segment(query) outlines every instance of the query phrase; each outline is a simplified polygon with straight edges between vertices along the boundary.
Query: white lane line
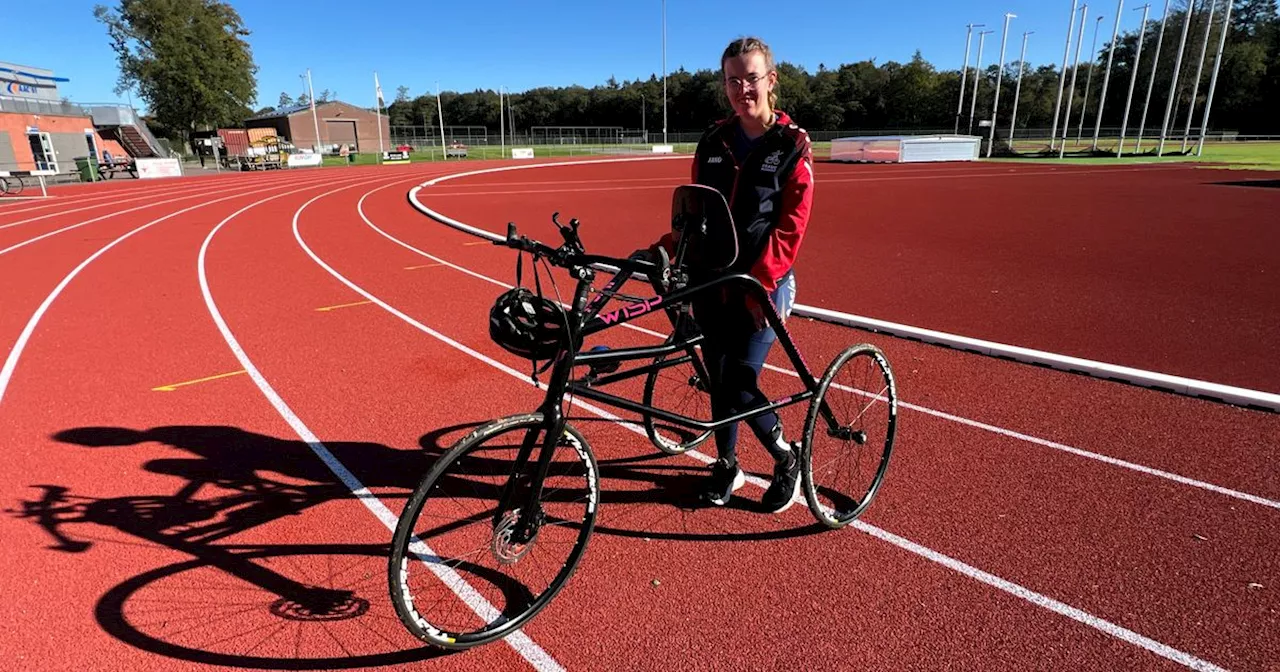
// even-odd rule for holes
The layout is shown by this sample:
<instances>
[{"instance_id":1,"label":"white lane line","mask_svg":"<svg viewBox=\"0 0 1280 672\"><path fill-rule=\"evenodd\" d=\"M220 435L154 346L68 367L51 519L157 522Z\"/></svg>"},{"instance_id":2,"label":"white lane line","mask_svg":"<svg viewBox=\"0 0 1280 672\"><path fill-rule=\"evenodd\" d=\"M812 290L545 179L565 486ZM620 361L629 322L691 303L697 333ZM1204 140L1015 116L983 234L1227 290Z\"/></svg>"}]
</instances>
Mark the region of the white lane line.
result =
<instances>
[{"instance_id":1,"label":"white lane line","mask_svg":"<svg viewBox=\"0 0 1280 672\"><path fill-rule=\"evenodd\" d=\"M131 208L112 212L33 237L0 250L0 255L16 250L44 239L106 219L153 207L188 199L202 197L222 192L226 189L215 189L194 193L190 193L165 200L152 202ZM304 182L311 185L320 184L329 180L314 179ZM251 193L257 193L262 190L240 191L239 195ZM67 213L55 213L45 217L50 217ZM291 186L286 184L273 186ZM76 212L79 210L72 210L67 212Z\"/></svg>"},{"instance_id":2,"label":"white lane line","mask_svg":"<svg viewBox=\"0 0 1280 672\"><path fill-rule=\"evenodd\" d=\"M1132 384L1139 386L1212 401L1235 404L1256 409L1280 412L1280 394L1226 385L1048 352L911 326L796 303L792 314L817 320L930 343L977 354L1045 366L1061 371ZM419 190L453 179L492 172L500 172L505 169L482 169L475 171L442 176L426 182L410 190L408 197L413 206L431 218L464 231L492 240L501 240L501 236L448 217L424 205L418 198ZM1090 171L1072 171L1066 174L1109 172L1134 172L1127 169L1105 169ZM547 167L561 164L544 163L518 166L523 169ZM867 181L886 179L934 179L939 176L925 176L917 178L871 178ZM597 269L612 272L618 270L601 264ZM1173 170L1177 166L1163 166L1152 170ZM829 179L823 182L841 181Z\"/></svg>"},{"instance_id":3,"label":"white lane line","mask_svg":"<svg viewBox=\"0 0 1280 672\"><path fill-rule=\"evenodd\" d=\"M61 293L80 272L96 259L118 244L149 227L177 216L212 204L253 194L280 188L278 185L265 188L243 192L207 201L185 208L155 219L120 236L98 250L79 264L60 281L32 315L9 353L0 372L0 403L2 403L6 391L15 369L29 340L43 316ZM312 183L307 189L318 185Z\"/></svg>"},{"instance_id":4,"label":"white lane line","mask_svg":"<svg viewBox=\"0 0 1280 672\"><path fill-rule=\"evenodd\" d=\"M31 222L38 221L58 216L143 200L153 200L157 197L178 194L182 196L196 196L226 190L227 184L218 184L198 183L182 189L158 189L154 191L139 189L130 194L122 194L123 198L118 198L114 201L55 212L1 225L0 230ZM63 201L47 206L38 206L40 208L59 206L77 205L84 201ZM270 186L287 184L290 180L282 179L270 180ZM9 214L22 211L7 211L0 214ZM39 208L28 208L24 210L34 210ZM140 195L133 195L145 191Z\"/></svg>"},{"instance_id":5,"label":"white lane line","mask_svg":"<svg viewBox=\"0 0 1280 672\"><path fill-rule=\"evenodd\" d=\"M994 575L865 522L856 520L853 527L876 538L1038 606L1193 669L1217 671L1222 669L1206 661L1020 585ZM300 235L295 217L294 235L299 245L316 264L349 288L420 331L523 382L545 390L545 383L533 383L527 375L495 360L423 324L370 293L336 271L313 252ZM572 397L569 402L604 419L620 422L621 417ZM714 459L696 450L691 450L684 454L704 463L710 463ZM747 481L763 489L769 487L767 482L755 476L748 476ZM643 436L643 430L629 423L621 423L624 428Z\"/></svg>"},{"instance_id":6,"label":"white lane line","mask_svg":"<svg viewBox=\"0 0 1280 672\"><path fill-rule=\"evenodd\" d=\"M237 182L232 180L223 180L218 182L187 183L166 188L159 188L144 186L138 186L127 188L119 188L95 193L61 197L53 196L48 197L47 202L32 207L0 209L0 215L7 215L56 207L67 207L105 200L122 199L144 193L153 197L164 196L193 191L218 185L228 186ZM268 182L273 184L284 183L289 180L281 179ZM247 186L264 186L260 183L248 183ZM47 199L37 197L42 201Z\"/></svg>"},{"instance_id":7,"label":"white lane line","mask_svg":"<svg viewBox=\"0 0 1280 672\"><path fill-rule=\"evenodd\" d=\"M376 496L369 491L350 470L346 468L290 408L262 375L244 351L224 320L213 299L207 278L206 259L209 244L221 228L235 217L258 203L254 203L232 214L221 222L209 233L201 247L198 259L198 272L201 289L207 307L218 329L234 355L269 402L296 433L364 506L390 531L394 531L398 522L397 516ZM427 563L431 568L474 611L483 617L498 615L498 610L453 571L436 563ZM558 672L564 668L522 631L515 631L504 640L536 669L545 672ZM294 236L298 236L298 218L305 209L316 200L340 191L370 183L366 181L337 189L315 196L297 209L293 217ZM421 541L413 545L414 552L421 557L435 554ZM308 254L315 258L308 248Z\"/></svg>"},{"instance_id":8,"label":"white lane line","mask_svg":"<svg viewBox=\"0 0 1280 672\"><path fill-rule=\"evenodd\" d=\"M990 424L899 400L900 407L1015 439L1149 475L1267 507L1280 510L1280 501L1233 489L1170 472L1052 441ZM419 249L392 236L375 225L365 214L362 207L366 195L357 203L357 211L366 224L382 236L408 250L483 281L507 288L511 285L476 272ZM622 325L663 341L667 335L630 324ZM765 368L778 373L798 378L798 372L766 363ZM855 391L836 384L838 388L851 392ZM468 229L475 228L460 224Z\"/></svg>"}]
</instances>

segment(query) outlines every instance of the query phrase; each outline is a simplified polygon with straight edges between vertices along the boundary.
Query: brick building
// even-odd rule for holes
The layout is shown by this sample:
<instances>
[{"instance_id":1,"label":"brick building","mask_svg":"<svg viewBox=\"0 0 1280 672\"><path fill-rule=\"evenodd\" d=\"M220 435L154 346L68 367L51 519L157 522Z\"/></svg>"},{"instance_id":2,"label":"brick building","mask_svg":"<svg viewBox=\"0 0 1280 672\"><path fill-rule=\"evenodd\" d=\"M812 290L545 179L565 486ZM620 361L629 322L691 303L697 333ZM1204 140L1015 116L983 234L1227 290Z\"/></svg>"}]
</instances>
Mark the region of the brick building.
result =
<instances>
[{"instance_id":1,"label":"brick building","mask_svg":"<svg viewBox=\"0 0 1280 672\"><path fill-rule=\"evenodd\" d=\"M381 122L384 147L390 144L389 118L384 114L380 118L372 111L339 101L317 102L314 119L309 105L297 105L250 117L244 122L247 128L274 128L276 136L287 139L298 148L308 148L319 145L325 153L337 151L338 147L344 144L354 151L378 152L378 123ZM315 140L317 124L320 132L319 143Z\"/></svg>"}]
</instances>

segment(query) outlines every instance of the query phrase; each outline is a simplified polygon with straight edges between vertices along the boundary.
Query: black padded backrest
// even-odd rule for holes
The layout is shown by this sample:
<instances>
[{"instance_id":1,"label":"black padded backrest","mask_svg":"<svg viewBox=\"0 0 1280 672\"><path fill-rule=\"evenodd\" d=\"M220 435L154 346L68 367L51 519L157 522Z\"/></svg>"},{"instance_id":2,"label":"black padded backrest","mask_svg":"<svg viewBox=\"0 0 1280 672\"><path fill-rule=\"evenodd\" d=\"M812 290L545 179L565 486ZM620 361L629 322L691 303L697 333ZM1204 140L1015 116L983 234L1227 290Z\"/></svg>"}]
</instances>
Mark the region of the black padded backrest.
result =
<instances>
[{"instance_id":1,"label":"black padded backrest","mask_svg":"<svg viewBox=\"0 0 1280 672\"><path fill-rule=\"evenodd\" d=\"M687 268L703 273L717 273L725 271L736 262L738 254L738 241L730 209L723 195L712 187L696 184L678 186L673 193L672 208L672 225L678 241L681 236L688 236L684 264ZM700 230L705 222L705 233Z\"/></svg>"}]
</instances>

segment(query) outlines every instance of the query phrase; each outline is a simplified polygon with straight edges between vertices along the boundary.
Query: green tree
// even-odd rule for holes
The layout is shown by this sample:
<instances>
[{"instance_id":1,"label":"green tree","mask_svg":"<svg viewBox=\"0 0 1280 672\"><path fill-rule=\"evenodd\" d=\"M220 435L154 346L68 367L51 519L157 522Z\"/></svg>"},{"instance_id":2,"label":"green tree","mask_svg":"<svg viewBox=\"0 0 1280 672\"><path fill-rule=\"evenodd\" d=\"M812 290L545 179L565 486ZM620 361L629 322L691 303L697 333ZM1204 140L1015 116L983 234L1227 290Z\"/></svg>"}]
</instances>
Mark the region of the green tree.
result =
<instances>
[{"instance_id":1,"label":"green tree","mask_svg":"<svg viewBox=\"0 0 1280 672\"><path fill-rule=\"evenodd\" d=\"M281 108L292 107L295 103L291 96L286 92L281 92L278 102L278 107Z\"/></svg>"},{"instance_id":2,"label":"green tree","mask_svg":"<svg viewBox=\"0 0 1280 672\"><path fill-rule=\"evenodd\" d=\"M185 141L192 143L193 133L201 128L233 124L244 119L256 98L256 67L246 37L250 34L238 13L228 4L215 0L121 0L115 9L100 5L94 8L94 16L105 25L120 68L116 92L135 88L158 120L181 133Z\"/></svg>"}]
</instances>

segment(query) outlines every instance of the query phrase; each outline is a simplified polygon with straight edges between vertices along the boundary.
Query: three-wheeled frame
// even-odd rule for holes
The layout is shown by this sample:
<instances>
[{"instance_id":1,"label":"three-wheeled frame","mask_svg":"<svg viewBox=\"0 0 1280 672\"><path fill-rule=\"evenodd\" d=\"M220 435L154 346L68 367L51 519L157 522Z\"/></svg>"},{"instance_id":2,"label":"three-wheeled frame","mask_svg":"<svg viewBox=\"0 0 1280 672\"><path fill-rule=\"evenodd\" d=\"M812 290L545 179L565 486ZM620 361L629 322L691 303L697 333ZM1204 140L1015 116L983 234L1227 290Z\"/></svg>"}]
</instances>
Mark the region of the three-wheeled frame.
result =
<instances>
[{"instance_id":1,"label":"three-wheeled frame","mask_svg":"<svg viewBox=\"0 0 1280 672\"><path fill-rule=\"evenodd\" d=\"M721 196L718 203L709 209L672 218L677 247L671 260L663 251L657 261L638 257L623 259L587 254L579 237L577 219L564 226L553 216L565 243L557 249L518 235L511 223L505 239L496 242L568 270L576 282L572 302L564 313L569 341L553 362L544 400L536 412L496 420L471 432L441 457L408 500L395 533L389 567L390 593L400 619L412 633L427 642L447 648L467 648L505 637L545 607L572 574L594 526L599 487L594 457L585 438L567 422L562 409L566 394L638 413L650 428L656 420L699 431L703 441L716 429L801 402L810 402L800 453L803 490L810 509L819 522L835 529L849 524L866 509L884 478L892 448L896 422L896 392L892 374L883 352L868 343L848 347L832 361L821 381L813 377L761 283L747 274L725 274L692 285L685 256L730 216ZM524 432L507 477L497 487L495 509L432 530L443 531L489 520L488 545L467 555L488 554L502 567L522 563L546 526L569 524L550 520L544 505L563 501L542 498L554 455L568 447L585 475L585 511L575 525L579 532L562 567L541 594L526 596L524 605L498 611L472 610L493 622L469 631L440 625L421 613L408 576L412 560L420 561L459 597L469 593L460 587L455 567L432 551L428 535L414 531L430 496L449 496L444 484L467 480L456 472L465 456L483 452L486 442L512 430ZM694 298L731 286L756 300L804 388L761 406L721 419L692 418L600 390L607 385L691 363L699 390L709 394L710 381L698 347L705 337L693 328L689 307ZM816 431L845 445L866 445L869 433L861 424L867 408L877 403L887 409L886 426L875 430L875 443L883 441L871 484L850 496L814 479L813 444ZM666 312L673 330L664 345L580 351L586 338L658 310ZM606 313L601 311L636 274L644 274L657 294ZM848 421L840 421L824 398L833 385L870 402ZM871 390L833 383L836 375L854 359L865 359L870 367ZM597 267L616 269L613 279L589 301ZM652 430L649 437L664 451L676 455L697 444L659 441ZM623 361L653 360L620 373ZM573 372L583 366L588 371L575 379ZM540 447L535 465L530 465L535 449Z\"/></svg>"}]
</instances>

